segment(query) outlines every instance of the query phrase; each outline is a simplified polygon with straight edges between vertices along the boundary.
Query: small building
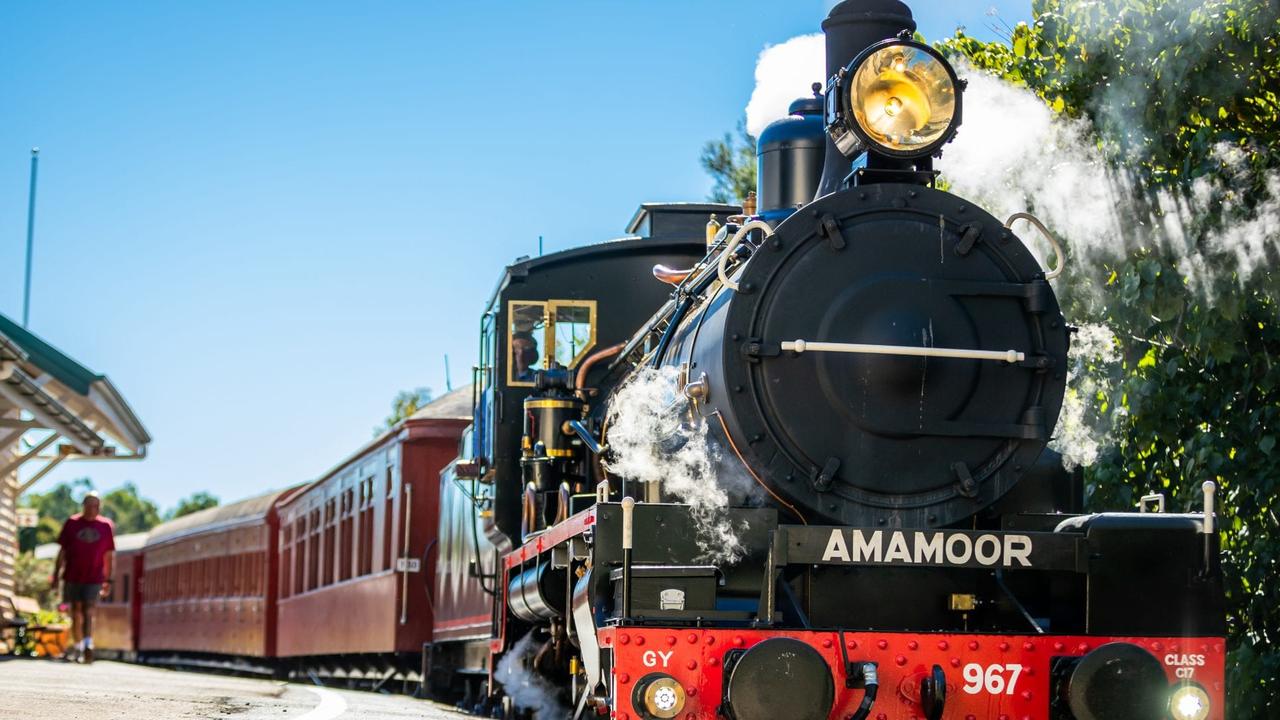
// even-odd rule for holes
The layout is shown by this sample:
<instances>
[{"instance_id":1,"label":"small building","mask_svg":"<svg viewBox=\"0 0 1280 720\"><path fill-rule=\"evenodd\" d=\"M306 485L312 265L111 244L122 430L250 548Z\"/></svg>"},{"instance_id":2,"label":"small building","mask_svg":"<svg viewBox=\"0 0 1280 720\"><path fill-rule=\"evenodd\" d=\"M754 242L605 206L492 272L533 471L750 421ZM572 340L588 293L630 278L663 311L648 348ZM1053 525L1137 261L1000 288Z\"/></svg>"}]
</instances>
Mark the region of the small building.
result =
<instances>
[{"instance_id":1,"label":"small building","mask_svg":"<svg viewBox=\"0 0 1280 720\"><path fill-rule=\"evenodd\" d=\"M0 315L0 595L14 594L14 566L17 550L17 501L19 496L64 461L79 459L142 459L151 438L131 408L106 376L95 373L7 317ZM35 470L20 482L18 472L24 466Z\"/></svg>"}]
</instances>

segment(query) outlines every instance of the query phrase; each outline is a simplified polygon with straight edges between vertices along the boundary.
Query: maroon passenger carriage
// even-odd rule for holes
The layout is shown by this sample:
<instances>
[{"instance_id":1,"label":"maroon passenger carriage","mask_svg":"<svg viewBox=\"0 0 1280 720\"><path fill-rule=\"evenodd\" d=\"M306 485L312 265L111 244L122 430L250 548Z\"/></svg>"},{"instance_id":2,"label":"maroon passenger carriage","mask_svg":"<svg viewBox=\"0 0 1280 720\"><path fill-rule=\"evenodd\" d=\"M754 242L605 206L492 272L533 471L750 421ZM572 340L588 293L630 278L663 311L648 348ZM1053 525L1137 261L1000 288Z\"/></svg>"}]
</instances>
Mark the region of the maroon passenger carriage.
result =
<instances>
[{"instance_id":1,"label":"maroon passenger carriage","mask_svg":"<svg viewBox=\"0 0 1280 720\"><path fill-rule=\"evenodd\" d=\"M279 602L278 653L283 671L291 676L331 678L359 683L388 681L419 682L423 646L431 640L433 618L431 597L438 518L440 469L456 456L459 438L470 421L472 397L469 385L442 396L359 450L281 505L279 533Z\"/></svg>"},{"instance_id":2,"label":"maroon passenger carriage","mask_svg":"<svg viewBox=\"0 0 1280 720\"><path fill-rule=\"evenodd\" d=\"M244 667L244 658L267 659L276 656L276 533L279 505L301 489L293 488L194 513L160 525L152 531L144 547L143 569L144 577L138 651L146 661L188 665Z\"/></svg>"},{"instance_id":3,"label":"maroon passenger carriage","mask_svg":"<svg viewBox=\"0 0 1280 720\"><path fill-rule=\"evenodd\" d=\"M435 589L435 552L440 509L455 506L447 491L441 499L440 470L457 455L459 438L471 419L472 393L469 386L444 395L361 448L313 483L194 513L163 524L149 533L118 537L113 590L100 609L96 643L107 655L159 664L226 668L298 677L334 678L365 685L393 680L415 684L422 679L423 650L432 640L436 620L430 593ZM487 637L489 616L485 599L474 628L456 622L451 602L443 620L448 638L475 632Z\"/></svg>"},{"instance_id":4,"label":"maroon passenger carriage","mask_svg":"<svg viewBox=\"0 0 1280 720\"><path fill-rule=\"evenodd\" d=\"M101 656L168 666L203 667L380 685L392 678L411 690L426 679L434 657L463 661L446 675L448 686L435 688L441 696L462 692L477 698L486 679L493 602L475 568L494 573L497 550L477 528L484 518L473 506L474 481L460 480L455 472L460 439L469 429L473 399L471 385L443 396L357 451L314 482L193 513L140 533L118 536L112 590L99 607L95 638Z\"/></svg>"}]
</instances>

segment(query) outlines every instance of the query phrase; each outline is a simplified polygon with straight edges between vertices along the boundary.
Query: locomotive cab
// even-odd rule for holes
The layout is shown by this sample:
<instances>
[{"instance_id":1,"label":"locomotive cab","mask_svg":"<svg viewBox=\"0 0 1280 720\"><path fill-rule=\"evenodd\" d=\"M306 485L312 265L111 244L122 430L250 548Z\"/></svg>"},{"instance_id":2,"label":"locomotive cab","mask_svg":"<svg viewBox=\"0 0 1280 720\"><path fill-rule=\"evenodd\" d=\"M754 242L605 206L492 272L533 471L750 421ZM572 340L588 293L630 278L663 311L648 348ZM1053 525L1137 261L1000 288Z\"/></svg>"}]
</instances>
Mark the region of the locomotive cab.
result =
<instances>
[{"instance_id":1,"label":"locomotive cab","mask_svg":"<svg viewBox=\"0 0 1280 720\"><path fill-rule=\"evenodd\" d=\"M599 354L621 343L666 301L671 289L653 280L653 266L689 267L706 254L705 227L709 216L724 218L742 211L738 206L706 203L648 203L641 206L627 227L627 237L532 258L521 258L505 269L482 317L473 442L470 461L459 465L458 474L481 477L492 513L486 531L499 547L511 548L548 522L527 519L525 495L531 481L536 487L537 516L552 520L561 512L561 485L568 482L570 495L592 496L594 472L579 450L583 438L564 431L566 422L583 420L594 404L592 393L604 393L608 354Z\"/></svg>"}]
</instances>

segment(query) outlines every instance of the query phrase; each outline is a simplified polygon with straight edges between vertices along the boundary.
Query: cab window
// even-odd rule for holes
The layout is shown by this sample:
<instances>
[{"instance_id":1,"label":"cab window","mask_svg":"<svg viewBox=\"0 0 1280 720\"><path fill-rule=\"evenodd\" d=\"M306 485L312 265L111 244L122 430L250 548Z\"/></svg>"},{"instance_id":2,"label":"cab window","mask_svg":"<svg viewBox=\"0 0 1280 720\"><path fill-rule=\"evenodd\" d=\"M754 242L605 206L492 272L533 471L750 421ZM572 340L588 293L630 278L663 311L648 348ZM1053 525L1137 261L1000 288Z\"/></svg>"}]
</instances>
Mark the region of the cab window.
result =
<instances>
[{"instance_id":1,"label":"cab window","mask_svg":"<svg viewBox=\"0 0 1280 720\"><path fill-rule=\"evenodd\" d=\"M544 368L543 346L546 340L548 321L546 303L540 302L512 301L509 307L508 360L508 384L514 386L533 386L533 373Z\"/></svg>"},{"instance_id":2,"label":"cab window","mask_svg":"<svg viewBox=\"0 0 1280 720\"><path fill-rule=\"evenodd\" d=\"M551 300L547 301L510 301L508 308L507 359L507 384L513 386L533 386L533 372L555 366L573 368L585 358L596 342L596 302L592 300Z\"/></svg>"},{"instance_id":3,"label":"cab window","mask_svg":"<svg viewBox=\"0 0 1280 720\"><path fill-rule=\"evenodd\" d=\"M552 301L552 312L555 349L554 358L557 363L568 368L573 367L584 358L595 342L593 317L595 301Z\"/></svg>"}]
</instances>

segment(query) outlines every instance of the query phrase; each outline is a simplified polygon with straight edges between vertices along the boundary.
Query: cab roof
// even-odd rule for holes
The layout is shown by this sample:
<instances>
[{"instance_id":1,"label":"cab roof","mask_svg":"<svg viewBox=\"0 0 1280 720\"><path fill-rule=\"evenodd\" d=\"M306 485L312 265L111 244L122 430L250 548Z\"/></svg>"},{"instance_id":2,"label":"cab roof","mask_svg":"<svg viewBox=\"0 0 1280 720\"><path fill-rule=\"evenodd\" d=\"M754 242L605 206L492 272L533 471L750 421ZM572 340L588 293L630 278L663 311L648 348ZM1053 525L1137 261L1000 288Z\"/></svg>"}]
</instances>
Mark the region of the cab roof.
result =
<instances>
[{"instance_id":1,"label":"cab roof","mask_svg":"<svg viewBox=\"0 0 1280 720\"><path fill-rule=\"evenodd\" d=\"M522 256L506 266L486 306L491 309L501 293L514 279L523 278L531 273L557 265L574 262L583 258L616 252L623 252L653 244L686 245L690 243L705 243L705 228L711 214L717 214L722 223L727 216L742 212L739 206L713 203L670 202L653 202L641 204L626 227L627 236L583 245L537 257Z\"/></svg>"}]
</instances>

